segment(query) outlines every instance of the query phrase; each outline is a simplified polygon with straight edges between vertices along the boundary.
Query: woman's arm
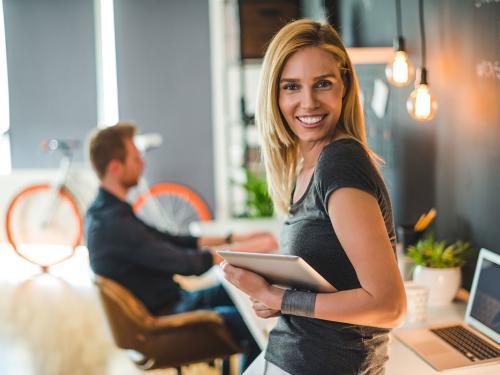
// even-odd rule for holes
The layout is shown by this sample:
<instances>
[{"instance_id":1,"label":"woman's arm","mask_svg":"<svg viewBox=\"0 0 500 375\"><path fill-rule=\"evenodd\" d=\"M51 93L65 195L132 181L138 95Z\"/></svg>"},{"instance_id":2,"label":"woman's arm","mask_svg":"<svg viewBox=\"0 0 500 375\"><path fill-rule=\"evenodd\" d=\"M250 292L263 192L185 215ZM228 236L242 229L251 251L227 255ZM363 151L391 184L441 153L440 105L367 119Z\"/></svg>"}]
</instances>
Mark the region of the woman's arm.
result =
<instances>
[{"instance_id":1,"label":"woman's arm","mask_svg":"<svg viewBox=\"0 0 500 375\"><path fill-rule=\"evenodd\" d=\"M404 287L382 215L376 199L371 195L361 190L352 188L342 188L331 194L328 200L328 210L331 222L337 236L356 272L361 288L329 294L318 294L315 307L315 318L358 324L389 328L397 326L402 322L406 309L406 299Z\"/></svg>"},{"instance_id":2,"label":"woman's arm","mask_svg":"<svg viewBox=\"0 0 500 375\"><path fill-rule=\"evenodd\" d=\"M387 328L398 326L402 322L406 309L406 300L404 288L382 216L376 199L371 195L361 190L350 188L341 188L330 195L328 202L328 209L331 221L340 242L354 267L362 288L332 293L321 293L317 295L313 317L320 319ZM261 302L270 309L280 310L283 299L283 291L268 284L256 274L225 264L223 268L227 279L253 298Z\"/></svg>"}]
</instances>

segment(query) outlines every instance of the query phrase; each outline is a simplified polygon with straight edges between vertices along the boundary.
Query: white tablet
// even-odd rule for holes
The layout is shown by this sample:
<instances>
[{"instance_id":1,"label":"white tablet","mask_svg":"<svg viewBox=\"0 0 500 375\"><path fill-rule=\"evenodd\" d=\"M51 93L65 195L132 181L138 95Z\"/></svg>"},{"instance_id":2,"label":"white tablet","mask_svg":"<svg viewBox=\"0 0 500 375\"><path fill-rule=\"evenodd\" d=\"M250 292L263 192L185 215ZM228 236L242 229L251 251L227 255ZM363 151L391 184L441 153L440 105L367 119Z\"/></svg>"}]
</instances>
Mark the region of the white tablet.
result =
<instances>
[{"instance_id":1,"label":"white tablet","mask_svg":"<svg viewBox=\"0 0 500 375\"><path fill-rule=\"evenodd\" d=\"M262 276L270 283L282 286L287 287L318 292L334 292L337 290L305 261L301 257L290 255L286 255L261 253L238 252L221 250L216 252L231 265L252 271Z\"/></svg>"}]
</instances>

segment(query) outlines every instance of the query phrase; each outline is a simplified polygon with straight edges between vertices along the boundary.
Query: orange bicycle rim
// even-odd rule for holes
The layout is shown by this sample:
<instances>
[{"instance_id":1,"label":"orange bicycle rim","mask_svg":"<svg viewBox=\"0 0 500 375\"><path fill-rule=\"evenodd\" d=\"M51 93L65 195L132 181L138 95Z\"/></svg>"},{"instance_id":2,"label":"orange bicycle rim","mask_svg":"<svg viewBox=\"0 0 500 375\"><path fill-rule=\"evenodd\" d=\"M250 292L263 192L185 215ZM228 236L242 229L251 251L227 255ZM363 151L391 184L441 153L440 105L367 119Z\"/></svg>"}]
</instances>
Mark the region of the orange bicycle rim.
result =
<instances>
[{"instance_id":1,"label":"orange bicycle rim","mask_svg":"<svg viewBox=\"0 0 500 375\"><path fill-rule=\"evenodd\" d=\"M39 265L43 267L48 265L41 265L26 257L17 250L17 245L12 233L12 217L16 204L27 196L41 190L51 189L50 184L36 184L28 187L22 190L14 196L7 209L5 228L8 242L10 243L18 255L32 263ZM73 214L77 219L77 223L78 227L77 231L77 235L71 244L70 244L73 250L69 256L57 261L51 265L59 263L67 259L73 255L75 249L81 242L83 234L83 220L78 207L72 195L64 188L59 191L60 197L66 200L70 206Z\"/></svg>"},{"instance_id":2,"label":"orange bicycle rim","mask_svg":"<svg viewBox=\"0 0 500 375\"><path fill-rule=\"evenodd\" d=\"M138 197L133 204L133 208L135 212L139 211L146 201L153 196L170 195L179 197L190 203L198 214L201 221L207 221L212 219L212 216L208 207L202 198L192 190L182 184L174 183L160 183L153 186L145 193Z\"/></svg>"}]
</instances>

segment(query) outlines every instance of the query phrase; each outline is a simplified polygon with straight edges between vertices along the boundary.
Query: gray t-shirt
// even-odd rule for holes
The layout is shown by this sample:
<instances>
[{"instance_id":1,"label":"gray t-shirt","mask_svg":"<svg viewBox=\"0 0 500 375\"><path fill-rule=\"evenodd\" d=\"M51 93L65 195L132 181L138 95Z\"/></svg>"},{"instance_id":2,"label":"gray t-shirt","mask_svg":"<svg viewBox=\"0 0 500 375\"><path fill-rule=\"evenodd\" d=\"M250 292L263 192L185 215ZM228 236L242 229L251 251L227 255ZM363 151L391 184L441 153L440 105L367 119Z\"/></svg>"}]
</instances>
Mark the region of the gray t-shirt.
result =
<instances>
[{"instance_id":1,"label":"gray t-shirt","mask_svg":"<svg viewBox=\"0 0 500 375\"><path fill-rule=\"evenodd\" d=\"M280 247L282 253L301 256L327 280L339 290L357 289L361 287L354 268L337 238L329 217L327 205L330 194L342 187L356 188L367 192L376 198L384 218L388 234L395 252L396 239L390 201L384 182L367 153L359 143L352 139L343 139L332 142L322 150L309 185L300 200L291 206L281 234ZM371 374L383 372L383 367L387 357L386 353L389 329L384 329L282 314L275 328L271 331L266 355L266 359L293 375L318 374Z\"/></svg>"}]
</instances>

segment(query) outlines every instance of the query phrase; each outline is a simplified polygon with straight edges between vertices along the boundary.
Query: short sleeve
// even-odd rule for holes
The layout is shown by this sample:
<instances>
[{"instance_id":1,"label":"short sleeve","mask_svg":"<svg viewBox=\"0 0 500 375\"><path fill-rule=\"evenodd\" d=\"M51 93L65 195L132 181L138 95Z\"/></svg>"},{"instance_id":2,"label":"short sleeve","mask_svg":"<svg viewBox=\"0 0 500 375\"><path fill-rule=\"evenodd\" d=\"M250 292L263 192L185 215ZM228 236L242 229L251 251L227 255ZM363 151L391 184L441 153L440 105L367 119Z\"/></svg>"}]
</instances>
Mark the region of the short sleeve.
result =
<instances>
[{"instance_id":1,"label":"short sleeve","mask_svg":"<svg viewBox=\"0 0 500 375\"><path fill-rule=\"evenodd\" d=\"M328 212L328 200L330 195L337 190L344 187L360 189L372 195L378 200L378 190L376 182L377 171L364 148L354 140L348 140L344 141L336 141L325 147L320 156L316 169L315 177L315 182L321 201L326 212Z\"/></svg>"}]
</instances>

